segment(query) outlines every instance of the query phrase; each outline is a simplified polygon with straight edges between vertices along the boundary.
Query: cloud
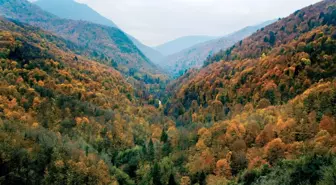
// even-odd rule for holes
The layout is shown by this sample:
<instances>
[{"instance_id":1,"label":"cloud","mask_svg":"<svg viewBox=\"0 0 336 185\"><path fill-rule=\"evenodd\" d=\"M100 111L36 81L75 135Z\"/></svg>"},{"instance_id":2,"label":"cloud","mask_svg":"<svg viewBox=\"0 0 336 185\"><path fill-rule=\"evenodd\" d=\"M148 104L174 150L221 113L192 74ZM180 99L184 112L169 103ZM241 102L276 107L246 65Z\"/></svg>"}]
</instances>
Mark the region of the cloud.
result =
<instances>
[{"instance_id":1,"label":"cloud","mask_svg":"<svg viewBox=\"0 0 336 185\"><path fill-rule=\"evenodd\" d=\"M76 0L76 1L87 4L106 17L112 20L122 29L126 32L134 36L148 45L154 46L182 36L193 35L204 35L221 36L239 29L246 26L260 23L269 20L281 17L285 17L296 10L317 2L320 0Z\"/></svg>"}]
</instances>

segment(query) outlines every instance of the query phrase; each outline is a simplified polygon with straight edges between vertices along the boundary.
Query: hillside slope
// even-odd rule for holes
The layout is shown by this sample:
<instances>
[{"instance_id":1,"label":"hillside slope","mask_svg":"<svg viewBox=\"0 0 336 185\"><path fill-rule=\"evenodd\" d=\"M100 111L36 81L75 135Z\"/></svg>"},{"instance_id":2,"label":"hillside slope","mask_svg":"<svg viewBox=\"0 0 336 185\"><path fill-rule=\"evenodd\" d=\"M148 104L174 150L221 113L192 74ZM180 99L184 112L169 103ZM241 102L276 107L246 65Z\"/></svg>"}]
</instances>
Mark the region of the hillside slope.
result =
<instances>
[{"instance_id":1,"label":"hillside slope","mask_svg":"<svg viewBox=\"0 0 336 185\"><path fill-rule=\"evenodd\" d=\"M312 185L321 184L334 184L336 179L334 175L336 154L336 136L335 132L336 114L336 81L321 82L311 86L308 90L291 101L284 105L270 106L266 108L254 109L250 106L246 106L243 111L225 121L219 121L210 126L199 127L185 136L185 146L189 149L179 154L186 158L184 165L188 172L188 178L196 182L211 185L219 184L224 185L232 184L236 185L247 184L260 185L281 184L285 185L300 184ZM187 140L197 137L195 140Z\"/></svg>"},{"instance_id":2,"label":"hillside slope","mask_svg":"<svg viewBox=\"0 0 336 185\"><path fill-rule=\"evenodd\" d=\"M261 30L229 49L210 59L206 66L198 70L192 69L167 87L167 93L170 93L165 110L167 114L175 117L178 125L181 129L182 141L180 146L183 150L175 154L184 159L182 165L187 172L182 182L188 182L211 185L223 184L256 185L283 184L287 185L300 184L314 185L319 184L333 184L336 180L334 175L336 154L336 52L336 24L335 20L336 0L326 0L305 8ZM281 30L287 30L284 34Z\"/></svg>"},{"instance_id":3,"label":"hillside slope","mask_svg":"<svg viewBox=\"0 0 336 185\"><path fill-rule=\"evenodd\" d=\"M24 0L1 0L0 5L1 15L27 23L34 26L37 26L61 36L66 39L82 47L82 50L77 51L105 64L113 66L124 75L132 77L132 83L139 84L143 83L154 84L161 80L167 78L163 75L161 75L161 71L143 55L128 37L121 31L119 29L83 21L78 21L65 19L61 19L49 13L42 10L38 7Z\"/></svg>"},{"instance_id":4,"label":"hillside slope","mask_svg":"<svg viewBox=\"0 0 336 185\"><path fill-rule=\"evenodd\" d=\"M254 26L250 26L221 38L215 39L195 45L184 50L166 57L162 62L162 66L164 66L164 68L175 76L179 76L183 74L187 70L191 68L198 68L202 67L205 60L210 56L222 50L229 48L237 42L249 36L253 33L262 28L276 21L274 20L268 21L258 25Z\"/></svg>"},{"instance_id":5,"label":"hillside slope","mask_svg":"<svg viewBox=\"0 0 336 185\"><path fill-rule=\"evenodd\" d=\"M0 18L0 25L0 152L0 184L71 184L84 183L94 185L120 183L132 185L135 181L127 173L134 173L133 165L138 166L134 158L133 164L123 162L122 158L123 152L129 150L138 151L147 144L152 135L152 129L161 130L163 125L174 126L173 122L166 118L154 107L148 105L142 100L135 97L136 92L120 73L112 68L87 59L74 53L76 45L54 35L37 28ZM124 169L128 164L130 169Z\"/></svg>"},{"instance_id":6,"label":"hillside slope","mask_svg":"<svg viewBox=\"0 0 336 185\"><path fill-rule=\"evenodd\" d=\"M223 61L209 65L199 71L194 71L194 75L187 74L190 78L180 77L185 80L182 86L175 86L181 88L173 89L175 95L168 107L167 111L184 121L191 122L192 113L203 116L202 121L220 120L224 118L229 114L233 114L241 109L247 104L251 104L255 107L259 106L261 107L268 104L275 105L284 103L301 93L311 85L323 79L329 79L335 77L335 19L329 19L335 12L335 1L322 1L324 2L306 8L299 11L299 13L294 14L273 24L245 39L240 43L236 44L236 48L245 48L238 51L235 55L247 57L235 57L244 59L232 61ZM264 42L264 34L270 32L278 33L275 35L282 35L282 28L289 29L288 23L302 32L286 32L286 37L277 36L273 43L279 43L272 46ZM262 47L264 43L269 46L261 51L254 47ZM231 49L226 51L232 51L231 56L235 53L235 49ZM221 57L222 52L212 58ZM222 115L218 117L217 113L211 111L217 111ZM306 15L304 22L300 17ZM194 110L197 107L203 107L200 109ZM269 52L261 54L265 50ZM253 57L249 58L251 52Z\"/></svg>"},{"instance_id":7,"label":"hillside slope","mask_svg":"<svg viewBox=\"0 0 336 185\"><path fill-rule=\"evenodd\" d=\"M79 3L72 0L39 0L35 2L33 2L44 10L53 14L61 18L77 20L89 21L94 23L118 28L116 24L110 20L101 15L91 8L84 4ZM131 35L127 35L133 43L137 46L139 50L153 62L158 63L163 58L162 54L154 49L143 44Z\"/></svg>"}]
</instances>

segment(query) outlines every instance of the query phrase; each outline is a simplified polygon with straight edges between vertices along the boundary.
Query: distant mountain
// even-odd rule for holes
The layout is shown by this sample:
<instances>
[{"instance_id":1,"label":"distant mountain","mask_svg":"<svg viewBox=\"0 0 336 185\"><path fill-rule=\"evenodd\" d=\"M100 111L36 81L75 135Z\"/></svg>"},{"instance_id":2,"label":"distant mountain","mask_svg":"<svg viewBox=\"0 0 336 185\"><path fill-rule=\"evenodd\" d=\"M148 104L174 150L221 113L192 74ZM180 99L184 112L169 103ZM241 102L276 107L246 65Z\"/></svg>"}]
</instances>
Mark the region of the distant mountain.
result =
<instances>
[{"instance_id":1,"label":"distant mountain","mask_svg":"<svg viewBox=\"0 0 336 185\"><path fill-rule=\"evenodd\" d=\"M73 0L39 0L34 3L44 10L49 12L61 18L87 21L99 24L118 28L118 26L112 21L106 18L85 4L79 3ZM157 63L163 58L162 54L154 49L143 44L131 35L128 36L141 52L153 62Z\"/></svg>"},{"instance_id":2,"label":"distant mountain","mask_svg":"<svg viewBox=\"0 0 336 185\"><path fill-rule=\"evenodd\" d=\"M185 36L187 37L182 37L169 42L163 44L156 47L154 48L157 50L161 53L166 56L171 55L175 53L179 52L194 45L208 41L217 38L213 36Z\"/></svg>"},{"instance_id":3,"label":"distant mountain","mask_svg":"<svg viewBox=\"0 0 336 185\"><path fill-rule=\"evenodd\" d=\"M78 3L73 0L39 0L35 2L34 3L43 9L49 12L62 18L77 20L81 20L88 21L95 23L109 26L114 27L118 27L115 23L108 19L104 17L95 11L85 4Z\"/></svg>"},{"instance_id":4,"label":"distant mountain","mask_svg":"<svg viewBox=\"0 0 336 185\"><path fill-rule=\"evenodd\" d=\"M253 33L262 28L276 21L277 20L271 20L258 25L253 26L249 26L238 31L221 38L212 40L195 45L182 51L166 57L162 62L162 66L172 74L175 76L181 75L184 71L193 67L197 68L201 67L206 59L210 56L220 51L220 50L224 50L233 45L237 42L249 36Z\"/></svg>"},{"instance_id":5,"label":"distant mountain","mask_svg":"<svg viewBox=\"0 0 336 185\"><path fill-rule=\"evenodd\" d=\"M157 50L145 45L135 38L133 36L129 35L128 36L132 42L133 42L135 46L137 46L140 51L149 59L154 63L159 65L164 58L164 56L158 51Z\"/></svg>"},{"instance_id":6,"label":"distant mountain","mask_svg":"<svg viewBox=\"0 0 336 185\"><path fill-rule=\"evenodd\" d=\"M156 83L158 80L158 74L161 74L160 70L144 56L127 36L119 29L107 26L92 23L84 21L79 21L66 19L62 19L41 9L37 6L25 0L0 0L0 14L6 17L21 21L54 33L80 46L83 49L76 51L81 54L82 54L108 65L112 66L126 76L132 77L134 79L134 83Z\"/></svg>"}]
</instances>

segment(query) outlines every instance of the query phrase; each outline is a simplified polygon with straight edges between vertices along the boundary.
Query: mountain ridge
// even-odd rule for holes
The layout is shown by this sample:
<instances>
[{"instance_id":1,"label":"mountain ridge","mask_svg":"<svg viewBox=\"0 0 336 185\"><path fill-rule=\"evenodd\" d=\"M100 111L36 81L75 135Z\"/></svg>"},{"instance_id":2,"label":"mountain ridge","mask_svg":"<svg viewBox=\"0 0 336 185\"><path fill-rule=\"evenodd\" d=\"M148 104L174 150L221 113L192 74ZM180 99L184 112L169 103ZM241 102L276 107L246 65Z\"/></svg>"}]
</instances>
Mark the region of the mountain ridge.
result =
<instances>
[{"instance_id":1,"label":"mountain ridge","mask_svg":"<svg viewBox=\"0 0 336 185\"><path fill-rule=\"evenodd\" d=\"M295 12L288 17L281 19L275 23L272 24L265 27L266 28L258 32L254 33L250 39L246 39L242 42L248 42L245 44L235 44L230 48L224 51L220 52L213 56L208 59L205 64L206 65L213 63L222 59L231 61L232 60L248 58L256 58L260 57L263 53L267 54L268 51L274 47L291 41L297 38L299 34L304 33L308 31L316 26L317 19L326 18L321 15L311 14L305 10L313 7L311 5L303 9L295 11ZM297 25L291 25L299 21L303 21L306 25L299 30ZM328 18L330 22L335 22L335 19L331 18L336 14L332 11L331 14ZM250 51L252 47L256 48L258 50L256 52ZM322 2L328 2L332 3L334 0L325 0ZM258 40L258 43L252 43L253 39ZM331 7L327 7L331 12L333 8L331 5ZM289 17L293 17L293 20L289 20ZM244 53L243 50L248 50L248 52ZM279 34L273 31L273 30L277 30Z\"/></svg>"},{"instance_id":2,"label":"mountain ridge","mask_svg":"<svg viewBox=\"0 0 336 185\"><path fill-rule=\"evenodd\" d=\"M166 57L165 58L162 63L164 69L165 69L171 73L176 77L181 75L187 70L191 68L198 68L202 67L205 60L209 57L216 53L233 45L237 42L243 39L248 36L254 32L275 21L276 20L272 20L253 26L249 26L220 38L211 40L206 42L200 43L189 48L182 50L182 51Z\"/></svg>"},{"instance_id":3,"label":"mountain ridge","mask_svg":"<svg viewBox=\"0 0 336 185\"><path fill-rule=\"evenodd\" d=\"M90 8L88 5L79 3L72 0L38 0L33 2L35 4L47 11L62 18L77 20L83 20L95 23L104 25L118 28L118 26L112 21L99 14L99 13Z\"/></svg>"},{"instance_id":4,"label":"mountain ridge","mask_svg":"<svg viewBox=\"0 0 336 185\"><path fill-rule=\"evenodd\" d=\"M85 21L79 21L59 18L52 14L44 11L36 5L30 3L25 0L13 0L7 1L1 0L0 3L1 14L14 19L36 26L55 33L87 49L83 51L88 57L94 57L96 60L115 67L122 73L127 76L131 76L133 83L140 85L144 83L155 83L158 79L158 75L162 74L161 70L154 65L133 43L125 33L118 29ZM164 80L167 77L162 76Z\"/></svg>"},{"instance_id":5,"label":"mountain ridge","mask_svg":"<svg viewBox=\"0 0 336 185\"><path fill-rule=\"evenodd\" d=\"M331 48L318 48L324 44L316 45L313 44L314 39L319 40L315 42L324 42L315 37L318 31L323 30L324 38L335 35L322 26L329 25L331 27L336 24L335 19L331 18L336 11L331 8L327 8L333 6L334 1L323 1L313 6L309 6L260 30L224 51L222 51L208 58L204 67L199 70L194 70L186 75L193 78L184 77L180 77L184 82L182 86L176 86L178 89L171 89L177 98L173 109L166 111L180 112L174 108L179 109L182 101L185 116L189 117L192 114L188 111L193 101L197 101L197 105L207 107L213 102L218 102L222 97L223 105L227 106L230 105L226 111L233 110L235 104L243 104L247 103L251 96L258 93L258 99L253 102L256 107L258 102L264 95L273 105L282 101L287 101L305 88L303 81L306 81L302 76L302 82L296 82L296 91L287 94L283 97L278 97L281 92L291 92L290 85L284 85L280 79L267 81L279 66L283 66L277 75L288 73L293 69L296 76L306 66L310 75L307 79L315 77L322 78L324 73L330 76L335 70L331 63L328 69L317 61L326 62L326 61L316 56L323 55L322 51L327 52L326 55L332 55L328 59L328 61L333 58L332 54L332 42L325 45ZM320 74L315 76L312 74L319 73L305 64L301 64L300 61L307 61L307 65L311 65L314 60L315 70L320 70ZM265 94L262 96L257 84L265 86ZM266 39L272 32L276 35L273 41L270 44L270 39ZM200 91L202 88L206 88L207 96ZM268 95L268 87L275 91ZM256 92L250 93L246 93L247 90L255 90ZM266 80L266 82L257 82L256 79ZM307 18L302 21L304 14ZM238 99L232 100L233 97L238 98L242 96ZM252 84L246 84L248 80ZM183 114L179 117L183 120ZM256 75L258 70L262 71ZM226 100L231 102L225 104ZM302 32L295 31L296 29L301 31ZM308 84L312 83L310 79ZM320 81L315 79L315 82Z\"/></svg>"},{"instance_id":6,"label":"mountain ridge","mask_svg":"<svg viewBox=\"0 0 336 185\"><path fill-rule=\"evenodd\" d=\"M185 49L197 44L211 40L216 38L218 37L213 36L197 35L194 35L190 36L186 36L177 38L155 47L159 52L166 56L173 55L171 54L177 53Z\"/></svg>"},{"instance_id":7,"label":"mountain ridge","mask_svg":"<svg viewBox=\"0 0 336 185\"><path fill-rule=\"evenodd\" d=\"M114 27L119 29L117 25L111 20L106 18L85 4L78 3L73 0L39 0L32 3L37 5L44 10L49 12L61 18L71 19L76 20L82 20L104 25ZM161 53L150 47L145 45L138 40L134 37L128 34L127 35L132 41L146 57L150 59L152 62L157 63L161 60L162 56Z\"/></svg>"}]
</instances>

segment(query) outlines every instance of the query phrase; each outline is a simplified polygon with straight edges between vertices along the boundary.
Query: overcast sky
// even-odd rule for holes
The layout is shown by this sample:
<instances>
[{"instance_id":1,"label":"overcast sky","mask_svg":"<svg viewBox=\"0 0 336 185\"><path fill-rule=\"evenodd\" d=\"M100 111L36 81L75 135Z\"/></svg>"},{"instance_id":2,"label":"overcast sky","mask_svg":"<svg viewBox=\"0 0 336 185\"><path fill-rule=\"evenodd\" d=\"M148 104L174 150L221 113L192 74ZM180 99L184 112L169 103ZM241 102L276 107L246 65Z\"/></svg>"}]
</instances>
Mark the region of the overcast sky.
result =
<instances>
[{"instance_id":1,"label":"overcast sky","mask_svg":"<svg viewBox=\"0 0 336 185\"><path fill-rule=\"evenodd\" d=\"M286 16L297 10L314 3L320 0L77 0L75 1L87 4L104 16L110 19L118 25L121 29L130 34L149 46L155 46L182 36L195 35L200 35L221 36L242 28L246 26L256 24L273 19Z\"/></svg>"}]
</instances>

